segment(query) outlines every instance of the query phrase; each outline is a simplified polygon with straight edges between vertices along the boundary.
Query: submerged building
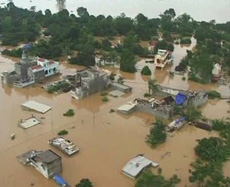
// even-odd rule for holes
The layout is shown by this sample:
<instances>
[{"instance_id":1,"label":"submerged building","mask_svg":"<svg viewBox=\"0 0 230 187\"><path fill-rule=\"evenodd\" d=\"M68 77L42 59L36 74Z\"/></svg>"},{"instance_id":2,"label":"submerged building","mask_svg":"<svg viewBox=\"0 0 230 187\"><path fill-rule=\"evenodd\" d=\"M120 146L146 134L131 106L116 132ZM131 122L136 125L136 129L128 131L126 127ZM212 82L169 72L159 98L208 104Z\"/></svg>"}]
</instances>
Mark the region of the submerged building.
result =
<instances>
[{"instance_id":1,"label":"submerged building","mask_svg":"<svg viewBox=\"0 0 230 187\"><path fill-rule=\"evenodd\" d=\"M110 72L104 70L93 68L88 68L88 69L77 71L75 75L74 76L74 88L71 92L71 96L76 99L80 99L86 97L90 95L104 90L108 88L110 82L109 75L110 77Z\"/></svg>"},{"instance_id":2,"label":"submerged building","mask_svg":"<svg viewBox=\"0 0 230 187\"><path fill-rule=\"evenodd\" d=\"M62 171L62 164L61 157L51 150L41 151L39 151L31 150L17 157L18 160L24 165L28 165L32 166L37 170L44 176L49 179L54 177L56 174L60 174Z\"/></svg>"},{"instance_id":3,"label":"submerged building","mask_svg":"<svg viewBox=\"0 0 230 187\"><path fill-rule=\"evenodd\" d=\"M172 59L170 53L166 50L158 49L158 52L155 56L154 63L157 68L159 68L163 69L166 65L172 61Z\"/></svg>"},{"instance_id":4,"label":"submerged building","mask_svg":"<svg viewBox=\"0 0 230 187\"><path fill-rule=\"evenodd\" d=\"M22 56L21 60L14 65L14 70L10 72L5 71L7 72L2 73L1 78L3 83L6 84L12 84L18 87L25 87L35 83L46 78L47 77L54 75L60 72L59 67L59 63L55 61L51 60L43 59L38 57L32 58L27 56L24 50Z\"/></svg>"}]
</instances>

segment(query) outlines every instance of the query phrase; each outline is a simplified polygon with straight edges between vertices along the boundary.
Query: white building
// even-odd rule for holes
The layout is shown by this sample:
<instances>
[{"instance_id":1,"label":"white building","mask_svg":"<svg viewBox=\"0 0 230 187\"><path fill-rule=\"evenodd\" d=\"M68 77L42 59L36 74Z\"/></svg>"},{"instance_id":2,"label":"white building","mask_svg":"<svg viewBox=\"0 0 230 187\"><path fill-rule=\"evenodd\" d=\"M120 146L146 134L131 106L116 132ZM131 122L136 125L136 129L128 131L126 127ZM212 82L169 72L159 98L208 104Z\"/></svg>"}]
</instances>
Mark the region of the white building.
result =
<instances>
[{"instance_id":1,"label":"white building","mask_svg":"<svg viewBox=\"0 0 230 187\"><path fill-rule=\"evenodd\" d=\"M159 68L163 69L165 66L166 65L171 61L170 55L168 51L166 50L164 50L158 49L158 52L155 56L154 63L157 68Z\"/></svg>"},{"instance_id":2,"label":"white building","mask_svg":"<svg viewBox=\"0 0 230 187\"><path fill-rule=\"evenodd\" d=\"M51 76L59 72L60 71L59 68L59 62L57 62L53 60L49 60L41 58L37 58L37 64L38 66L42 66L45 72L45 77Z\"/></svg>"},{"instance_id":3,"label":"white building","mask_svg":"<svg viewBox=\"0 0 230 187\"><path fill-rule=\"evenodd\" d=\"M139 155L141 156L138 156L132 159L124 166L122 170L123 174L124 174L129 177L133 179L135 179L141 172L142 171L146 168L151 166L156 167L159 165L159 164L148 159L143 156Z\"/></svg>"}]
</instances>

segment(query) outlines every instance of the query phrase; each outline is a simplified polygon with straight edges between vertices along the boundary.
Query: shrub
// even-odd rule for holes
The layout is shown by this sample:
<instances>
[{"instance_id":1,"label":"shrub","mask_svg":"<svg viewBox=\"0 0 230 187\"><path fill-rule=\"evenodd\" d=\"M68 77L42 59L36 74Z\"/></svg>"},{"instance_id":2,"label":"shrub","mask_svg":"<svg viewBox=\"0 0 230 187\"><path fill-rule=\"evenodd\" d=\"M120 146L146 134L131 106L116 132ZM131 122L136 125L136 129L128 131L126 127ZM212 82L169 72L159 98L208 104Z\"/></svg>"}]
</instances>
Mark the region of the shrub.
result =
<instances>
[{"instance_id":1,"label":"shrub","mask_svg":"<svg viewBox=\"0 0 230 187\"><path fill-rule=\"evenodd\" d=\"M148 93L146 93L145 92L144 97L150 97L152 95Z\"/></svg>"},{"instance_id":2,"label":"shrub","mask_svg":"<svg viewBox=\"0 0 230 187\"><path fill-rule=\"evenodd\" d=\"M102 99L103 102L108 102L109 101L108 97L104 96Z\"/></svg>"},{"instance_id":3,"label":"shrub","mask_svg":"<svg viewBox=\"0 0 230 187\"><path fill-rule=\"evenodd\" d=\"M151 71L148 66L144 66L144 67L141 72L142 75L151 75Z\"/></svg>"},{"instance_id":4,"label":"shrub","mask_svg":"<svg viewBox=\"0 0 230 187\"><path fill-rule=\"evenodd\" d=\"M75 114L73 109L69 109L66 113L63 114L63 116L68 116L66 117L74 116L74 114Z\"/></svg>"},{"instance_id":5,"label":"shrub","mask_svg":"<svg viewBox=\"0 0 230 187\"><path fill-rule=\"evenodd\" d=\"M182 80L185 81L186 79L186 77L182 77Z\"/></svg>"},{"instance_id":6,"label":"shrub","mask_svg":"<svg viewBox=\"0 0 230 187\"><path fill-rule=\"evenodd\" d=\"M62 130L58 132L59 137L60 136L68 134L68 131L64 130Z\"/></svg>"},{"instance_id":7,"label":"shrub","mask_svg":"<svg viewBox=\"0 0 230 187\"><path fill-rule=\"evenodd\" d=\"M75 185L77 187L93 187L93 186L92 182L88 179L82 179L79 184Z\"/></svg>"},{"instance_id":8,"label":"shrub","mask_svg":"<svg viewBox=\"0 0 230 187\"><path fill-rule=\"evenodd\" d=\"M208 94L208 98L211 99L220 98L221 96L221 94L219 92L215 91L209 91Z\"/></svg>"}]
</instances>

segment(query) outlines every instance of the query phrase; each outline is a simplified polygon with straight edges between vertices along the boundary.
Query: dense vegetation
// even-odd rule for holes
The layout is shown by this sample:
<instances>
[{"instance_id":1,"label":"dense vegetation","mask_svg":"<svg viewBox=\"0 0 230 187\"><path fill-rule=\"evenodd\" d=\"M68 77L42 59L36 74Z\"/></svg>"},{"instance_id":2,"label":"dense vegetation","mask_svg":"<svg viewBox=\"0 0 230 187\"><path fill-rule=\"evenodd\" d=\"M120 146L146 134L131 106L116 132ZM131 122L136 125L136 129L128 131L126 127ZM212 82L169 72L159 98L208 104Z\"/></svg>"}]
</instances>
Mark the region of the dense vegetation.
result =
<instances>
[{"instance_id":1,"label":"dense vegetation","mask_svg":"<svg viewBox=\"0 0 230 187\"><path fill-rule=\"evenodd\" d=\"M230 178L223 175L222 169L223 165L230 157L230 152L229 148L230 144L230 123L225 121L219 120L213 120L213 129L219 132L220 137L215 137L205 138L199 141L199 143L195 149L195 152L198 158L192 165L192 170L190 171L191 175L189 181L203 187L225 187L230 186Z\"/></svg>"},{"instance_id":2,"label":"dense vegetation","mask_svg":"<svg viewBox=\"0 0 230 187\"><path fill-rule=\"evenodd\" d=\"M143 173L137 181L135 185L135 187L175 187L178 182L179 184L180 180L175 174L171 179L167 180L161 175L157 175L153 174L150 170L147 170L143 172Z\"/></svg>"},{"instance_id":3,"label":"dense vegetation","mask_svg":"<svg viewBox=\"0 0 230 187\"><path fill-rule=\"evenodd\" d=\"M161 144L165 142L167 137L166 131L166 127L164 123L160 120L157 120L157 121L153 123L153 127L151 128L150 133L147 137L147 143L149 143L152 147L156 147Z\"/></svg>"},{"instance_id":4,"label":"dense vegetation","mask_svg":"<svg viewBox=\"0 0 230 187\"><path fill-rule=\"evenodd\" d=\"M0 8L0 36L2 41L2 45L17 45L20 43L33 43L28 52L32 55L39 56L50 59L56 59L60 57L70 57L70 63L90 66L95 64L95 56L96 52L102 54L104 58L112 61L121 58L121 70L131 72L135 72L135 55L146 56L151 52L141 45L140 41L157 41L154 53L156 53L158 48L165 49L172 51L175 49L173 45L175 40L186 44L191 43L190 37L193 35L197 40L197 46L195 51L188 53L186 60L181 61L182 65L179 65L179 69L184 69L189 65L191 69L190 79L204 83L210 81L213 67L213 62L220 62L226 67L230 68L230 22L223 24L216 24L215 21L207 22L197 22L190 16L185 13L176 17L175 9L168 9L158 18L148 18L144 15L140 13L133 19L126 16L123 12L120 16L114 17L101 15L95 16L89 14L86 8L80 7L77 10L77 16L70 14L66 9L52 15L51 10L46 10L44 14L41 11L35 12L24 9L18 8L11 2L4 8ZM19 56L20 50L14 52L4 51L6 55Z\"/></svg>"}]
</instances>

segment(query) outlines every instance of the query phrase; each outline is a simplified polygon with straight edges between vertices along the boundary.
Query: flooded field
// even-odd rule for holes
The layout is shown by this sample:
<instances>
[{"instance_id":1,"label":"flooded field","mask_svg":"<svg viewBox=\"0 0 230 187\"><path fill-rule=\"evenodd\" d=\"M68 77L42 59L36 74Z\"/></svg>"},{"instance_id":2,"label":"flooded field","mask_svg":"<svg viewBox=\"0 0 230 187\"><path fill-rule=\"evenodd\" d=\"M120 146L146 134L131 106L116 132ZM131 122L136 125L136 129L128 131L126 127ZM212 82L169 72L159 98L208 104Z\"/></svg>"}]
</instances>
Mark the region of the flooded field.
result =
<instances>
[{"instance_id":1,"label":"flooded field","mask_svg":"<svg viewBox=\"0 0 230 187\"><path fill-rule=\"evenodd\" d=\"M56 152L62 157L63 165L63 171L62 176L73 186L79 182L82 178L89 178L95 186L102 187L130 187L134 186L134 181L128 178L121 173L121 169L126 163L130 159L141 153L147 157L159 163L164 175L168 178L176 173L182 180L179 186L190 186L188 179L190 163L194 161L195 157L193 149L197 144L196 140L204 137L217 136L214 132L210 133L191 126L186 126L179 131L169 136L166 143L155 149L151 149L145 142L146 135L149 134L150 124L155 120L153 116L147 114L136 112L134 114L127 116L114 113L110 113L110 109L115 109L124 103L132 100L137 97L142 97L148 90L148 82L149 77L141 76L139 71L135 74L124 73L120 72L126 79L126 84L133 86L133 93L119 99L110 97L108 103L102 103L100 93L78 101L71 98L70 94L68 93L58 95L45 93L40 84L28 88L20 89L7 86L0 83L0 134L1 138L0 145L0 174L1 186L13 187L17 186L28 187L33 183L38 187L53 187L58 186L51 180L47 180L38 172L33 168L29 167L25 167L16 160L16 156L32 149L41 150L52 149L48 144L48 140L56 136L59 131L64 129L70 131L66 137L73 141L81 150L78 154L70 158L52 148ZM216 85L202 85L181 80L181 76L170 78L168 75L169 67L164 70L154 70L153 64L148 64L154 73L154 76L159 83L184 87L188 89L202 90L203 89L217 89ZM225 101L210 101L203 109L204 115L211 118L222 118L228 116L229 104ZM52 110L43 115L34 112L22 110L20 104L28 100L34 100L51 106ZM25 119L33 115L42 120L42 124L36 126L26 130L21 129L17 124L20 119ZM0 55L0 74L6 70L12 70L16 59L11 60ZM61 71L64 75L71 74L82 67L70 65L62 61ZM175 66L185 54L186 48L176 45L174 54ZM76 116L69 118L62 115L69 109L75 109ZM145 61L141 61L136 65L140 68L145 65ZM12 132L17 136L13 142L10 138ZM54 76L54 80L60 78ZM116 73L120 70L114 70ZM153 172L157 172L154 168Z\"/></svg>"}]
</instances>

